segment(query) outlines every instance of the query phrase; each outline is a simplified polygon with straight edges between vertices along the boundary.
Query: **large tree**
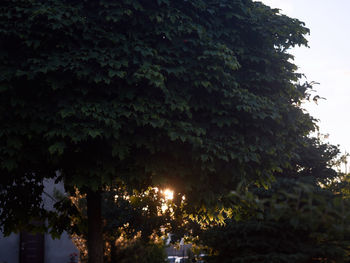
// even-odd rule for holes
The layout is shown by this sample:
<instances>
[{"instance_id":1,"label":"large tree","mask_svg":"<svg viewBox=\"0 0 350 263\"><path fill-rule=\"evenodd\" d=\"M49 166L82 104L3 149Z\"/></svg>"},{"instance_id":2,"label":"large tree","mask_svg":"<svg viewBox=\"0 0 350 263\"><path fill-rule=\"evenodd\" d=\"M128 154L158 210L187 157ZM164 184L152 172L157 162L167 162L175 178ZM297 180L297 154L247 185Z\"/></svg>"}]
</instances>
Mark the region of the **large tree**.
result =
<instances>
[{"instance_id":1,"label":"large tree","mask_svg":"<svg viewBox=\"0 0 350 263\"><path fill-rule=\"evenodd\" d=\"M87 194L89 225L89 262L100 263L102 259L102 245L100 207L101 191L115 182L122 182L131 188L140 189L150 186L172 186L178 193L185 194L188 206L200 208L195 211L205 216L208 207L213 206L240 181L264 184L272 179L274 174L289 165L295 154L295 146L314 127L313 119L299 108L300 101L306 97L306 87L297 83L299 77L287 49L296 45L306 45L305 34L309 32L299 20L290 18L260 3L249 0L205 0L183 1L110 0L88 1L56 0L2 0L0 7L0 60L0 142L1 170L0 188L0 226L8 233L25 225L30 217L47 216L40 204L43 178L56 177L71 188L76 187Z\"/></svg>"}]
</instances>

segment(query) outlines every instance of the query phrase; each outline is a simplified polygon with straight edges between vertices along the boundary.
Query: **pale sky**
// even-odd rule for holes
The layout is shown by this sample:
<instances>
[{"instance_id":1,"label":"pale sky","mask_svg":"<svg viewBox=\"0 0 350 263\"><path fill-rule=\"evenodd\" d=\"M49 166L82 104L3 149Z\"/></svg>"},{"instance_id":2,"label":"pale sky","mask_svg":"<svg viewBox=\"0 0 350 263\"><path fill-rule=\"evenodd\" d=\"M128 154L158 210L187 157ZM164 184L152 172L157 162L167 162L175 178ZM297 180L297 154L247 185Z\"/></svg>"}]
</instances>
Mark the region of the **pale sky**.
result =
<instances>
[{"instance_id":1,"label":"pale sky","mask_svg":"<svg viewBox=\"0 0 350 263\"><path fill-rule=\"evenodd\" d=\"M292 52L295 56L294 63L299 67L298 71L305 74L308 82L315 81L321 83L315 87L316 93L327 100L320 100L318 104L312 103L307 103L304 106L312 116L320 120L319 123L321 133L329 134L329 141L334 144L339 144L342 151L350 152L350 86L350 53L350 0L260 0L264 3L272 7L281 9L281 13L300 20L306 23L306 27L310 28L310 34L307 38L309 41L310 48L295 48Z\"/></svg>"}]
</instances>

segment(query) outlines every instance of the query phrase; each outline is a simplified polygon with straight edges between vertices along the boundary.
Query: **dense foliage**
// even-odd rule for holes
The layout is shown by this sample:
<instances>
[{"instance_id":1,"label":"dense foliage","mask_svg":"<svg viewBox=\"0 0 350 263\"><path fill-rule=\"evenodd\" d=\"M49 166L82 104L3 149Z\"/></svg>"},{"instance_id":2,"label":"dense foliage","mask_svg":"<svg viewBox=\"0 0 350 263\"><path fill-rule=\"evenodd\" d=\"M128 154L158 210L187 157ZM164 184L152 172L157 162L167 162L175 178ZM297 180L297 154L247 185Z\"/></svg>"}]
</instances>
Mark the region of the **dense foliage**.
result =
<instances>
[{"instance_id":1,"label":"dense foliage","mask_svg":"<svg viewBox=\"0 0 350 263\"><path fill-rule=\"evenodd\" d=\"M72 190L74 185L98 203L100 190L119 181L133 189L146 189L150 186L171 185L178 193L186 194L187 205L197 209L187 209L188 214L194 213L206 218L210 206L220 209L218 200L235 188L238 182L264 184L272 180L275 174L290 166L296 155L295 149L314 126L313 119L299 108L300 102L307 97L307 86L297 84L300 74L295 73L296 68L287 49L296 45L306 45L305 35L308 31L299 20L290 18L260 3L249 0L205 0L183 1L110 0L88 1L62 0L2 0L0 7L0 73L0 160L0 226L7 234L22 227L31 217L48 216L41 206L42 179L57 176ZM95 202L90 208L100 211Z\"/></svg>"},{"instance_id":2,"label":"dense foliage","mask_svg":"<svg viewBox=\"0 0 350 263\"><path fill-rule=\"evenodd\" d=\"M206 244L214 249L216 256L210 257L207 262L218 262L222 263L229 262L291 262L349 262L350 249L350 215L349 211L350 205L349 200L335 195L331 192L319 188L309 183L302 183L290 179L279 181L271 190L258 200L264 203L257 212L255 216L241 222L227 221L225 226L213 228L206 233L203 239Z\"/></svg>"},{"instance_id":3,"label":"dense foliage","mask_svg":"<svg viewBox=\"0 0 350 263\"><path fill-rule=\"evenodd\" d=\"M299 76L293 71L297 68L288 60L292 57L286 51L290 47L307 43L303 36L308 31L301 22L287 17L260 3L248 1L160 1L156 2L138 1L66 1L62 0L40 1L2 1L0 12L1 32L1 91L0 116L2 125L1 134L1 182L3 201L16 192L13 186L20 187L25 182L53 176L58 169L66 183L96 189L118 178L132 185L170 183L179 191L188 192L188 198L195 199L203 192L207 201L214 201L214 194L223 194L241 179L264 181L270 178L275 171L287 166L293 154L293 147L313 126L309 116L296 106L305 95L305 87L295 84ZM18 218L14 210L8 217ZM7 216L2 213L2 226ZM2 207L11 206L4 201Z\"/></svg>"},{"instance_id":4,"label":"dense foliage","mask_svg":"<svg viewBox=\"0 0 350 263\"><path fill-rule=\"evenodd\" d=\"M292 167L281 174L269 190L259 189L252 189L253 198L248 199L247 211L244 218L239 221L228 219L225 226L218 226L211 228L202 235L202 242L211 249L212 256L208 258L208 262L250 262L348 262L350 253L350 203L347 197L345 183L337 183L338 175L331 167L335 162L339 150L334 146L320 142L317 138L307 138L304 145L298 149L299 154Z\"/></svg>"},{"instance_id":5,"label":"dense foliage","mask_svg":"<svg viewBox=\"0 0 350 263\"><path fill-rule=\"evenodd\" d=\"M122 245L118 247L117 251L113 254L116 256L110 260L112 261L106 261L113 263L132 263L136 262L141 263L162 263L166 262L166 258L164 246L161 244L149 242L149 243L139 240L135 240Z\"/></svg>"},{"instance_id":6,"label":"dense foliage","mask_svg":"<svg viewBox=\"0 0 350 263\"><path fill-rule=\"evenodd\" d=\"M320 136L318 137L306 137L302 140L300 144L296 149L296 154L292 160L291 165L288 169L284 169L279 175L285 177L298 179L307 177L312 178L317 182L324 184L328 184L332 182L336 178L340 175L338 172L333 169L339 164L340 152L339 148L336 146L328 143L324 143L322 137Z\"/></svg>"}]
</instances>

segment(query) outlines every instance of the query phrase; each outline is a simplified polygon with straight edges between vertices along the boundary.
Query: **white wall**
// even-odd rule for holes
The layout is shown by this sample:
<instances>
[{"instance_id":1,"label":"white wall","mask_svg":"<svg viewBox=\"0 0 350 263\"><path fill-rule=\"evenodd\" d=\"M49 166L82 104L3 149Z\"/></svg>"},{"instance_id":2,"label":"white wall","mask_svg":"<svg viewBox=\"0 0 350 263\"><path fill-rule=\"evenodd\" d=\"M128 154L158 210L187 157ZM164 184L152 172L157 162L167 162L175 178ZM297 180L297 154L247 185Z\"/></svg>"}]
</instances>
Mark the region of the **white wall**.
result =
<instances>
[{"instance_id":1,"label":"white wall","mask_svg":"<svg viewBox=\"0 0 350 263\"><path fill-rule=\"evenodd\" d=\"M45 263L65 263L69 262L69 255L73 253L77 253L78 255L78 250L72 242L68 234L64 231L60 239L52 239L50 235L45 235ZM0 231L0 263L19 263L19 247L20 241L19 234L13 234L8 237L4 237ZM43 200L45 209L50 210L54 210L53 206L55 202L51 197L54 197L54 189L58 190L64 194L64 188L62 183L58 184L54 184L54 180L44 180L44 189L47 194L43 194Z\"/></svg>"},{"instance_id":2,"label":"white wall","mask_svg":"<svg viewBox=\"0 0 350 263\"><path fill-rule=\"evenodd\" d=\"M45 236L45 263L66 263L70 262L69 259L69 255L73 253L77 253L78 255L78 251L77 249L72 242L69 236L64 232L61 237L60 239L53 239L48 235Z\"/></svg>"},{"instance_id":3,"label":"white wall","mask_svg":"<svg viewBox=\"0 0 350 263\"><path fill-rule=\"evenodd\" d=\"M60 263L60 262L64 263L69 262L69 255L73 253L78 253L78 250L72 242L68 234L64 231L60 239L52 239L50 235L45 235L45 263ZM43 182L45 187L44 190L47 194L43 194L43 198L45 207L45 209L49 210L53 210L54 208L53 206L55 202L51 197L56 198L54 192L58 190L61 194L65 194L63 183L55 184L53 179L47 179Z\"/></svg>"},{"instance_id":4,"label":"white wall","mask_svg":"<svg viewBox=\"0 0 350 263\"><path fill-rule=\"evenodd\" d=\"M7 237L3 237L2 233L0 231L0 263L15 263L19 262L19 235L17 234L11 234L11 235Z\"/></svg>"}]
</instances>

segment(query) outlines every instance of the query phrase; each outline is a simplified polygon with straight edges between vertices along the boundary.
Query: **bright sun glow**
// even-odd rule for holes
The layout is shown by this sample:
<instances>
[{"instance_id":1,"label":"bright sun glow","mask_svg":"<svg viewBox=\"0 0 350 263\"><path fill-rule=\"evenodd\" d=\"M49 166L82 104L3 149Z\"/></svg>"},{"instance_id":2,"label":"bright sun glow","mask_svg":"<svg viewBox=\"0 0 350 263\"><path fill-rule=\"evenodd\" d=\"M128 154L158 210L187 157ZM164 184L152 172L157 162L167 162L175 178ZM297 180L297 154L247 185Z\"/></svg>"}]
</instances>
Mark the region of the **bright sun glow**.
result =
<instances>
[{"instance_id":1,"label":"bright sun glow","mask_svg":"<svg viewBox=\"0 0 350 263\"><path fill-rule=\"evenodd\" d=\"M166 200L172 200L174 195L174 192L173 191L169 189L165 189L163 192L164 196Z\"/></svg>"}]
</instances>

